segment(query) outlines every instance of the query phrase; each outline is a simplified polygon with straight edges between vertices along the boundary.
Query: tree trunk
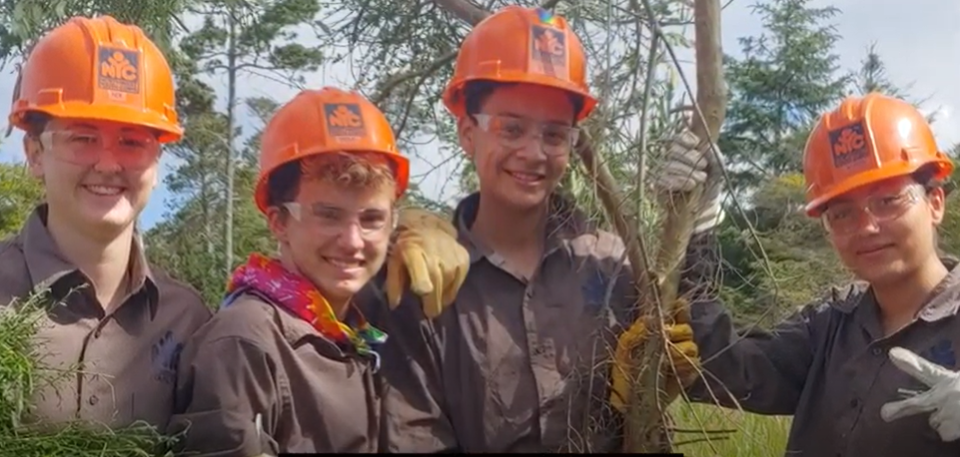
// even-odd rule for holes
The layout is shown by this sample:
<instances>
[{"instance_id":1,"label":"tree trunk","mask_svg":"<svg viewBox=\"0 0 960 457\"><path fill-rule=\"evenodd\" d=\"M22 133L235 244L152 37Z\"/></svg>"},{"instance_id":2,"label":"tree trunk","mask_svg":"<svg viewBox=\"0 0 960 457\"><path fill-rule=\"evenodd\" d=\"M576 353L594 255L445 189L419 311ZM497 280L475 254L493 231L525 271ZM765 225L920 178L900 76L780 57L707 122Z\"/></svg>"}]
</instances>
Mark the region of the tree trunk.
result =
<instances>
[{"instance_id":1,"label":"tree trunk","mask_svg":"<svg viewBox=\"0 0 960 457\"><path fill-rule=\"evenodd\" d=\"M233 243L234 203L235 158L234 141L234 131L236 100L237 69L236 30L236 14L235 7L231 6L228 11L228 33L229 37L227 70L228 76L227 123L226 167L225 218L224 248L225 252L224 264L225 274L229 276L233 267L233 256L234 252Z\"/></svg>"}]
</instances>

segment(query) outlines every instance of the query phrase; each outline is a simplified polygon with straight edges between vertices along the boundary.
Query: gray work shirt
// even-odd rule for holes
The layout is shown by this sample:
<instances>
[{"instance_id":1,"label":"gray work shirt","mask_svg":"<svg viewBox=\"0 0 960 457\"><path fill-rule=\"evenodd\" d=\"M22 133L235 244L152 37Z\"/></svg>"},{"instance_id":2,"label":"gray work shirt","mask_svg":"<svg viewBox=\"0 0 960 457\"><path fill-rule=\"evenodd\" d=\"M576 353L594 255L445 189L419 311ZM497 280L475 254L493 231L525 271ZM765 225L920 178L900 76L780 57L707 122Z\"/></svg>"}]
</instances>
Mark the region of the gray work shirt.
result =
<instances>
[{"instance_id":1,"label":"gray work shirt","mask_svg":"<svg viewBox=\"0 0 960 457\"><path fill-rule=\"evenodd\" d=\"M182 444L184 455L249 457L263 453L372 453L377 451L380 432L380 396L377 390L373 360L344 349L318 332L310 323L254 295L244 293L230 306L219 310L210 321L198 330L185 347L180 364L176 413L170 421L169 432L175 434L187 430ZM261 415L260 430L255 421L257 414Z\"/></svg>"},{"instance_id":2,"label":"gray work shirt","mask_svg":"<svg viewBox=\"0 0 960 457\"><path fill-rule=\"evenodd\" d=\"M0 242L0 308L6 307L12 298L24 299L35 289L49 289L55 300L34 339L43 365L50 370L79 369L78 375L54 376L51 382L39 385L29 419L51 424L80 420L120 427L142 420L157 427L164 427L173 410L177 362L183 344L211 315L196 291L148 264L137 236L132 247L130 271L131 285L121 305L107 312L97 300L86 275L64 257L46 227L48 206L39 204L17 236Z\"/></svg>"},{"instance_id":3,"label":"gray work shirt","mask_svg":"<svg viewBox=\"0 0 960 457\"><path fill-rule=\"evenodd\" d=\"M763 414L794 415L785 455L809 457L898 457L912 455L931 457L960 456L960 441L945 444L928 422L929 414L923 414L887 423L879 417L882 404L903 398L897 389L925 390L920 384L889 361L888 350L894 346L903 347L952 370L958 370L956 349L960 343L960 270L954 262L944 262L952 269L915 320L908 326L889 336L883 335L878 307L871 289L861 284L833 289L825 300L808 306L770 331L752 331L739 338L728 313L719 302L701 293L691 308L693 329L706 373L702 382L692 387L689 392L695 400L712 403L719 399L721 404ZM717 265L710 260L702 264Z\"/></svg>"}]
</instances>

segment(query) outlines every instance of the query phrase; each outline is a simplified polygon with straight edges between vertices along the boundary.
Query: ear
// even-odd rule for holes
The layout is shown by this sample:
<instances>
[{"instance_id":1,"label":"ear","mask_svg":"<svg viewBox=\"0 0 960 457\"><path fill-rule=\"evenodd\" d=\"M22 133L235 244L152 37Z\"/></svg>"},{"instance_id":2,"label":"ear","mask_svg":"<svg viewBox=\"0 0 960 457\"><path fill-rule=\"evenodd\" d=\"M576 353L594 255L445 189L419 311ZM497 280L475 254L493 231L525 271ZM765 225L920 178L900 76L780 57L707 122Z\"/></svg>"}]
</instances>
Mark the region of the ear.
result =
<instances>
[{"instance_id":1,"label":"ear","mask_svg":"<svg viewBox=\"0 0 960 457\"><path fill-rule=\"evenodd\" d=\"M469 158L473 159L475 152L474 148L475 142L474 135L476 131L476 125L470 116L464 116L459 119L457 124L458 138L462 149Z\"/></svg>"},{"instance_id":2,"label":"ear","mask_svg":"<svg viewBox=\"0 0 960 457\"><path fill-rule=\"evenodd\" d=\"M26 134L23 138L23 146L29 170L34 177L39 178L43 178L42 146L38 138L27 135Z\"/></svg>"},{"instance_id":3,"label":"ear","mask_svg":"<svg viewBox=\"0 0 960 457\"><path fill-rule=\"evenodd\" d=\"M277 207L270 207L267 211L267 217L268 227L276 240L281 244L286 244L288 240L287 225L288 220L291 216L285 211Z\"/></svg>"},{"instance_id":4,"label":"ear","mask_svg":"<svg viewBox=\"0 0 960 457\"><path fill-rule=\"evenodd\" d=\"M931 216L934 226L937 226L941 224L944 218L945 212L945 193L943 187L936 187L928 193L927 198L929 205Z\"/></svg>"}]
</instances>

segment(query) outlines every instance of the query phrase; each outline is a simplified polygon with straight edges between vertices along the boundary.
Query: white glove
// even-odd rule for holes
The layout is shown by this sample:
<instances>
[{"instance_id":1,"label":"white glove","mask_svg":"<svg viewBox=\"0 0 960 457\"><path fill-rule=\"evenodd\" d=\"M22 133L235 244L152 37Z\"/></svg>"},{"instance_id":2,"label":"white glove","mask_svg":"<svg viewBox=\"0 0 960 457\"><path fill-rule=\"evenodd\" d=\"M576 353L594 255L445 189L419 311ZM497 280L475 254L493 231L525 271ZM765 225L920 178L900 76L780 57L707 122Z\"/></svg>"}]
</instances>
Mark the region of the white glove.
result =
<instances>
[{"instance_id":1,"label":"white glove","mask_svg":"<svg viewBox=\"0 0 960 457\"><path fill-rule=\"evenodd\" d=\"M933 363L904 348L894 347L888 352L893 365L931 388L927 391L906 399L887 403L882 406L880 413L884 421L890 422L900 418L930 412L929 422L932 428L937 431L943 441L950 442L960 439L960 373L954 372Z\"/></svg>"},{"instance_id":2,"label":"white glove","mask_svg":"<svg viewBox=\"0 0 960 457\"><path fill-rule=\"evenodd\" d=\"M669 146L663 167L655 177L655 186L659 192L688 192L705 183L710 173L719 173L719 167L722 167L722 156L714 159L708 147L705 152L698 149L700 141L694 133L685 128L669 140ZM705 232L719 225L725 219L725 213L722 206L721 187L718 183L705 190L702 199L702 203L697 213L693 231L694 234Z\"/></svg>"}]
</instances>

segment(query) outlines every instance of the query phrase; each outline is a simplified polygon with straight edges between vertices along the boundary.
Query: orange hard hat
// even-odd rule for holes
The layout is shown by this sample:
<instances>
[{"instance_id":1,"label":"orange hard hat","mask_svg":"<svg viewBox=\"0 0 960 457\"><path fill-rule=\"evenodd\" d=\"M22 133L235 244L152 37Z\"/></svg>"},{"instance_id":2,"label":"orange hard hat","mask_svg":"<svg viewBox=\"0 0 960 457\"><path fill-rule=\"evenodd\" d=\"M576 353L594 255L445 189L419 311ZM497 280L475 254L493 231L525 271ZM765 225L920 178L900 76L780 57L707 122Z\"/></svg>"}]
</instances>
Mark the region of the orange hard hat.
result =
<instances>
[{"instance_id":1,"label":"orange hard hat","mask_svg":"<svg viewBox=\"0 0 960 457\"><path fill-rule=\"evenodd\" d=\"M123 24L108 15L95 18L75 17L44 36L33 47L19 73L9 120L12 126L27 130L26 115L31 112L40 112L51 116L113 121L143 126L159 131L161 142L176 142L184 135L176 113L174 81L168 63L156 45L137 26Z\"/></svg>"},{"instance_id":2,"label":"orange hard hat","mask_svg":"<svg viewBox=\"0 0 960 457\"><path fill-rule=\"evenodd\" d=\"M805 209L808 215L817 216L822 206L830 200L856 188L887 179L911 174L926 166L932 167L934 179L942 180L949 176L954 168L952 161L937 147L931 127L923 115L913 106L905 101L876 93L871 93L863 97L848 97L834 110L823 115L810 134L805 147L803 163L806 186L807 205Z\"/></svg>"},{"instance_id":3,"label":"orange hard hat","mask_svg":"<svg viewBox=\"0 0 960 457\"><path fill-rule=\"evenodd\" d=\"M261 135L258 181L255 190L255 198L258 209L265 214L268 207L268 182L270 174L283 165L314 155L333 152L371 152L381 154L393 167L398 197L406 191L409 179L409 160L398 152L393 131L385 116L375 105L359 94L329 87L318 90L304 90L283 106L273 115Z\"/></svg>"},{"instance_id":4,"label":"orange hard hat","mask_svg":"<svg viewBox=\"0 0 960 457\"><path fill-rule=\"evenodd\" d=\"M583 98L583 106L577 116L578 121L587 117L596 106L597 100L589 93L585 52L580 41L563 18L543 9L514 6L505 7L477 24L466 37L459 50L452 79L448 83L443 94L443 101L448 110L459 119L466 114L463 90L467 83L480 80L509 83L530 83L561 89Z\"/></svg>"}]
</instances>

